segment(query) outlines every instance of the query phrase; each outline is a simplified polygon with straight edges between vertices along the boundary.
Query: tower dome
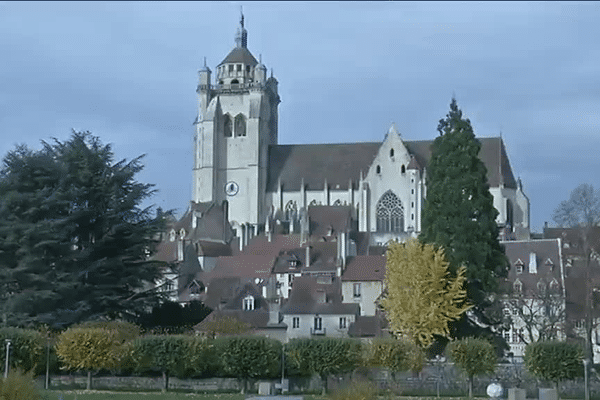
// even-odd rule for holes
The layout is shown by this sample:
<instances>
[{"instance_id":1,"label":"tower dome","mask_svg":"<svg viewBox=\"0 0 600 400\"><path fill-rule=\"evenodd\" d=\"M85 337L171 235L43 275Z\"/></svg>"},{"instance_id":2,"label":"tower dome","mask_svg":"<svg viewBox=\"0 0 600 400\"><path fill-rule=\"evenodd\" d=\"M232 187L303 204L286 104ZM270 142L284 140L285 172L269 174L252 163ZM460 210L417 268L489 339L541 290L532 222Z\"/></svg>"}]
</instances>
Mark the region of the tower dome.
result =
<instances>
[{"instance_id":1,"label":"tower dome","mask_svg":"<svg viewBox=\"0 0 600 400\"><path fill-rule=\"evenodd\" d=\"M252 83L254 80L254 72L255 68L259 63L247 48L247 39L248 33L244 26L244 17L242 13L240 22L240 26L237 30L235 38L236 45L220 64L217 67L217 78L220 85L243 85Z\"/></svg>"}]
</instances>

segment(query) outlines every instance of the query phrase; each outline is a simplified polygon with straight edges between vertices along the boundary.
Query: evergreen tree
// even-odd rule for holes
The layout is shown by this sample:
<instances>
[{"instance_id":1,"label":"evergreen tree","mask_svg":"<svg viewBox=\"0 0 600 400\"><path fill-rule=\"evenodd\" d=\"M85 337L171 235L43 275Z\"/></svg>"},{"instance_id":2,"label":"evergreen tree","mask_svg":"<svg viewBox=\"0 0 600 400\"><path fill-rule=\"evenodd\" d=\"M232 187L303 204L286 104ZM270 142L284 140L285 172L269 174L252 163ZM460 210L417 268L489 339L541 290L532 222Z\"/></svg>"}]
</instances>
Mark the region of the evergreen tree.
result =
<instances>
[{"instance_id":1,"label":"evergreen tree","mask_svg":"<svg viewBox=\"0 0 600 400\"><path fill-rule=\"evenodd\" d=\"M499 279L507 276L509 266L503 249L498 240L498 228L496 222L498 212L493 205L493 198L489 190L486 167L478 156L482 145L475 137L470 121L462 117L462 113L453 97L447 117L439 121L438 130L439 134L432 146L432 153L427 170L427 195L422 216L422 231L419 239L424 243L430 243L445 249L451 273L455 274L462 265L466 267L468 301L474 305L472 314L482 322L489 324L491 313L484 314L484 310L492 308L489 294L498 290ZM466 313L454 326L454 334L462 337L476 334L479 326L468 320Z\"/></svg>"},{"instance_id":2,"label":"evergreen tree","mask_svg":"<svg viewBox=\"0 0 600 400\"><path fill-rule=\"evenodd\" d=\"M88 132L74 132L66 143L55 139L52 143L45 143L41 151L32 151L21 145L7 154L0 175L0 281L9 283L11 296L2 300L4 315L12 325L28 325L42 322L62 326L103 316L114 317L128 313L137 314L158 301L157 295L147 290L148 284L158 277L158 265L148 259L154 250L164 224L163 217L153 218L150 208L140 209L141 202L153 194L152 185L136 182L134 176L142 169L141 156L129 162L123 160L115 163L110 145L103 145L98 138Z\"/></svg>"}]
</instances>

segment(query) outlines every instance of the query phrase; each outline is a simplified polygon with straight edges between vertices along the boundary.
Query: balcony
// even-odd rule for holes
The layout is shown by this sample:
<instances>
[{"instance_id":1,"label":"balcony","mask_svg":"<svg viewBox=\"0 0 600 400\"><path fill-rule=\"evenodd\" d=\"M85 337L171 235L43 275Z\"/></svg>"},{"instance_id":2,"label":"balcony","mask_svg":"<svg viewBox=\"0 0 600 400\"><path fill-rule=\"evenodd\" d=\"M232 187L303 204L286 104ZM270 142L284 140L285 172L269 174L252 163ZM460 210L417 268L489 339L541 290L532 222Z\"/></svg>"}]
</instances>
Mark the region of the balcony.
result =
<instances>
[{"instance_id":1,"label":"balcony","mask_svg":"<svg viewBox=\"0 0 600 400\"><path fill-rule=\"evenodd\" d=\"M315 335L322 336L326 335L326 329L324 328L319 329L313 328L311 328L310 333L311 331L311 335Z\"/></svg>"}]
</instances>

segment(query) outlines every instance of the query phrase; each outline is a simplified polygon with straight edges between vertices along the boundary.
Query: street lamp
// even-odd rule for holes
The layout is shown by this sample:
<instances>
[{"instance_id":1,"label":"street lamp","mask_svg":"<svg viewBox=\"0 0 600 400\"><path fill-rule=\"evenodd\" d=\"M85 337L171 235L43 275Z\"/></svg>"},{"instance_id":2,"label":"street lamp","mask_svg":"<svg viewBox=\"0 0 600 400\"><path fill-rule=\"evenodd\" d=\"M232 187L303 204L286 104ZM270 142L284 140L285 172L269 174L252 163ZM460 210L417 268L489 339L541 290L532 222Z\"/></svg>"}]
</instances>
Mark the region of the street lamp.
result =
<instances>
[{"instance_id":1,"label":"street lamp","mask_svg":"<svg viewBox=\"0 0 600 400\"><path fill-rule=\"evenodd\" d=\"M584 384L585 400L589 400L589 382L588 367L590 362L591 361L587 358L583 360L584 368Z\"/></svg>"},{"instance_id":2,"label":"street lamp","mask_svg":"<svg viewBox=\"0 0 600 400\"><path fill-rule=\"evenodd\" d=\"M6 349L5 368L4 376L5 380L8 376L9 366L9 357L10 353L11 339L5 339L6 345Z\"/></svg>"}]
</instances>

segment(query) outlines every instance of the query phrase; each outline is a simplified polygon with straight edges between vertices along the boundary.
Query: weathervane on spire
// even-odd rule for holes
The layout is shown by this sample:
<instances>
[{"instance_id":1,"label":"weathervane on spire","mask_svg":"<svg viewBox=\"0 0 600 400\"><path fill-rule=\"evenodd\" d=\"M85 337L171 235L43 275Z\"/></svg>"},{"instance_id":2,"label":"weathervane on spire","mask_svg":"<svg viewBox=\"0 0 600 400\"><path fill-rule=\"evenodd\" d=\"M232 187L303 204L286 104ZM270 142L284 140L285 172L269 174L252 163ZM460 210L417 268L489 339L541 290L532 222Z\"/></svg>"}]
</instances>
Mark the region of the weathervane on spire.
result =
<instances>
[{"instance_id":1,"label":"weathervane on spire","mask_svg":"<svg viewBox=\"0 0 600 400\"><path fill-rule=\"evenodd\" d=\"M246 48L247 46L247 31L244 27L244 16L242 6L240 6L240 11L241 15L240 22L240 26L237 31L236 34L235 40L236 44L237 47L241 47Z\"/></svg>"},{"instance_id":2,"label":"weathervane on spire","mask_svg":"<svg viewBox=\"0 0 600 400\"><path fill-rule=\"evenodd\" d=\"M243 10L243 6L240 5L240 9L241 17L240 23L242 30L244 27L244 19Z\"/></svg>"}]
</instances>

